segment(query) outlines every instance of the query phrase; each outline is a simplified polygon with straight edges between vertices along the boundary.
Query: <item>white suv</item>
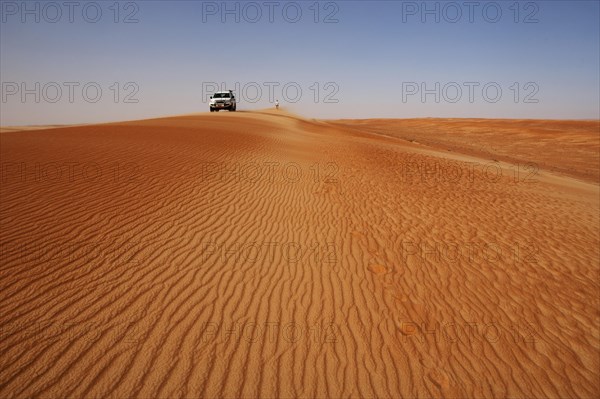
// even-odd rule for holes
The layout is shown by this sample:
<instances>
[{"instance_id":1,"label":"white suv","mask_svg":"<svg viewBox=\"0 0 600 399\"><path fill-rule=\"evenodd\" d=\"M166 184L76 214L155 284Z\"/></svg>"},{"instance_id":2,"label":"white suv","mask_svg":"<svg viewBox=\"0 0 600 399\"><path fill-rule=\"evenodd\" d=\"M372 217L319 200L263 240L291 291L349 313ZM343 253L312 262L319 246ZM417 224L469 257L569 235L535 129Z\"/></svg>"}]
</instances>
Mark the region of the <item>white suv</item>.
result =
<instances>
[{"instance_id":1,"label":"white suv","mask_svg":"<svg viewBox=\"0 0 600 399\"><path fill-rule=\"evenodd\" d=\"M227 91L219 91L214 93L210 98L210 112L217 112L222 109L225 109L231 111L236 111L236 99L231 89Z\"/></svg>"}]
</instances>

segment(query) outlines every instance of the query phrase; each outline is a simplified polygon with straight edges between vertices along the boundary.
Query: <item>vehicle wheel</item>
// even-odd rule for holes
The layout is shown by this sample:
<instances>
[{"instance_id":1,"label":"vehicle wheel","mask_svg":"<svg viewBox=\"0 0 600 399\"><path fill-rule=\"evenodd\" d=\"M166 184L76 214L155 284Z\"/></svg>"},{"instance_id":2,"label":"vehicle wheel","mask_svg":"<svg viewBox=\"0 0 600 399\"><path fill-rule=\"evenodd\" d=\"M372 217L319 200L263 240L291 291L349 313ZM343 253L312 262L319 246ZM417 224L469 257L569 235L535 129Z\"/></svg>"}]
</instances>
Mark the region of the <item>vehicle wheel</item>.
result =
<instances>
[{"instance_id":1,"label":"vehicle wheel","mask_svg":"<svg viewBox=\"0 0 600 399\"><path fill-rule=\"evenodd\" d=\"M214 109L210 108L210 112L214 112Z\"/></svg>"},{"instance_id":2,"label":"vehicle wheel","mask_svg":"<svg viewBox=\"0 0 600 399\"><path fill-rule=\"evenodd\" d=\"M237 105L234 105L233 107L233 111L236 111Z\"/></svg>"}]
</instances>

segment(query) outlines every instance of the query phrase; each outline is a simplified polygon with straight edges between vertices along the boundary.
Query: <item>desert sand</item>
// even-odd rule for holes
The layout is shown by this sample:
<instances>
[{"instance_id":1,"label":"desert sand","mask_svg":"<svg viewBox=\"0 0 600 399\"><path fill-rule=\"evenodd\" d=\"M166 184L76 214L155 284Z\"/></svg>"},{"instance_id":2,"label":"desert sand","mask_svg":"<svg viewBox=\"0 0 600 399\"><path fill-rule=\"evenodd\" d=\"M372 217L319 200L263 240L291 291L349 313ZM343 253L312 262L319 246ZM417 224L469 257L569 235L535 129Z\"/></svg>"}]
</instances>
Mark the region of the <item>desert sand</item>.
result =
<instances>
[{"instance_id":1,"label":"desert sand","mask_svg":"<svg viewBox=\"0 0 600 399\"><path fill-rule=\"evenodd\" d=\"M26 131L45 130L63 127L72 127L75 125L32 125L30 126L0 126L0 133Z\"/></svg>"},{"instance_id":2,"label":"desert sand","mask_svg":"<svg viewBox=\"0 0 600 399\"><path fill-rule=\"evenodd\" d=\"M191 115L130 122L37 130L6 131L0 135L2 178L0 189L0 397L228 398L357 397L588 397L600 397L599 140L598 121L444 120L440 119L327 121L305 119L285 112L264 111Z\"/></svg>"}]
</instances>

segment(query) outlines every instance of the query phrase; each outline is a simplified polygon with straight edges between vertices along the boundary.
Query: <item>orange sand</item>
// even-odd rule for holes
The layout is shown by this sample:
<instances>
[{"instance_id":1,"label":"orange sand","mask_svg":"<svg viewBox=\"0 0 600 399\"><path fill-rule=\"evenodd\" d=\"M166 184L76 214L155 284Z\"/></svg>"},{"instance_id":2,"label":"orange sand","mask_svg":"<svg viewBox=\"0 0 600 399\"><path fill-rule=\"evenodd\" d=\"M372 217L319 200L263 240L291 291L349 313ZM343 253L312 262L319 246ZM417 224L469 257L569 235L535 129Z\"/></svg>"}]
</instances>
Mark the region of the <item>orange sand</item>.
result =
<instances>
[{"instance_id":1,"label":"orange sand","mask_svg":"<svg viewBox=\"0 0 600 399\"><path fill-rule=\"evenodd\" d=\"M0 397L116 397L121 398L182 397L596 397L600 396L598 122L439 120L314 121L271 111L206 114L121 123L1 133L2 178L0 192Z\"/></svg>"}]
</instances>

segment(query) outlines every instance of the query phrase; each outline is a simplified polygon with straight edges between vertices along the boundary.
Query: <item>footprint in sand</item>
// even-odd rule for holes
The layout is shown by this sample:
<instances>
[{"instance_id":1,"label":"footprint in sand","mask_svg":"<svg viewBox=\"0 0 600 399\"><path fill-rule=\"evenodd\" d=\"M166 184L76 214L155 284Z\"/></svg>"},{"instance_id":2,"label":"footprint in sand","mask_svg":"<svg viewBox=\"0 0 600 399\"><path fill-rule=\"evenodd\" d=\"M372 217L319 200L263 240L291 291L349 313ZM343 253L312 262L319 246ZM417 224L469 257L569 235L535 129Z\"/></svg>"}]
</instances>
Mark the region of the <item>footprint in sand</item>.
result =
<instances>
[{"instance_id":1,"label":"footprint in sand","mask_svg":"<svg viewBox=\"0 0 600 399\"><path fill-rule=\"evenodd\" d=\"M382 275L386 273L387 273L387 269L385 266L378 264L372 264L368 266L368 270L376 275Z\"/></svg>"},{"instance_id":2,"label":"footprint in sand","mask_svg":"<svg viewBox=\"0 0 600 399\"><path fill-rule=\"evenodd\" d=\"M440 369L433 369L427 374L430 380L441 392L443 396L448 397L458 397L462 396L455 385L451 381L449 374L444 371Z\"/></svg>"},{"instance_id":3,"label":"footprint in sand","mask_svg":"<svg viewBox=\"0 0 600 399\"><path fill-rule=\"evenodd\" d=\"M404 303L409 302L409 298L410 299L407 295L393 295L394 298L399 301Z\"/></svg>"},{"instance_id":4,"label":"footprint in sand","mask_svg":"<svg viewBox=\"0 0 600 399\"><path fill-rule=\"evenodd\" d=\"M379 253L379 249L378 245L373 239L369 239L365 234L359 231L354 230L350 233L354 237L364 245L369 253L372 255L378 255Z\"/></svg>"},{"instance_id":5,"label":"footprint in sand","mask_svg":"<svg viewBox=\"0 0 600 399\"><path fill-rule=\"evenodd\" d=\"M450 388L450 380L447 374L441 370L439 370L433 369L435 370L431 370L428 374L429 379L437 386L441 389L446 389Z\"/></svg>"}]
</instances>

